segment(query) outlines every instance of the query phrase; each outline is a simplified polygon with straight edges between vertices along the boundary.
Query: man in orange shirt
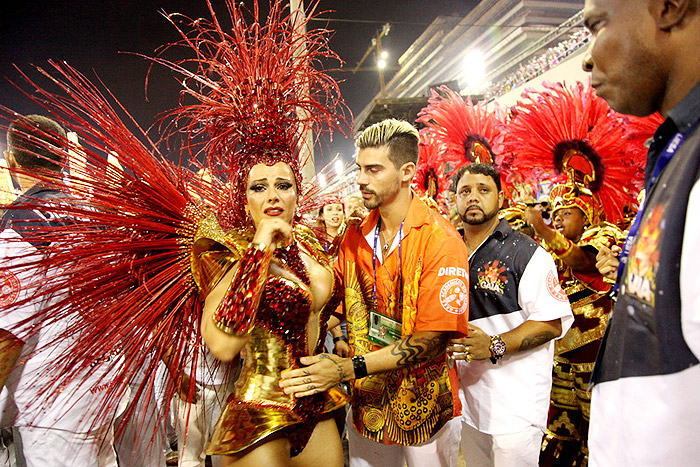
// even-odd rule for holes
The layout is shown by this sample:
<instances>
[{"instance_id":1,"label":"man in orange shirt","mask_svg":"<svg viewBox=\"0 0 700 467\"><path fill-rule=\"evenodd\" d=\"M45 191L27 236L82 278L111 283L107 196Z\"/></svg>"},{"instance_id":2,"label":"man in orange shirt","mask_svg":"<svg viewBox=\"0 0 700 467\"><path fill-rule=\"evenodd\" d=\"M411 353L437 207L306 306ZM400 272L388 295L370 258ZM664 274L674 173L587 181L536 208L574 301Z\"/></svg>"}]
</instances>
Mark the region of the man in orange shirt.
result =
<instances>
[{"instance_id":1,"label":"man in orange shirt","mask_svg":"<svg viewBox=\"0 0 700 467\"><path fill-rule=\"evenodd\" d=\"M446 424L460 413L456 373L447 366L445 350L450 337L467 334L469 292L468 263L465 243L447 220L424 204L410 189L418 156L418 133L407 121L385 120L366 129L358 139L358 182L365 206L372 211L358 228L349 228L341 246L336 267L345 288L344 309L352 358L324 355L303 358L302 363L309 366L286 373L281 384L285 391L300 397L324 390L340 382L353 380L351 422L348 431L351 466L450 465L442 445L459 442Z\"/></svg>"}]
</instances>

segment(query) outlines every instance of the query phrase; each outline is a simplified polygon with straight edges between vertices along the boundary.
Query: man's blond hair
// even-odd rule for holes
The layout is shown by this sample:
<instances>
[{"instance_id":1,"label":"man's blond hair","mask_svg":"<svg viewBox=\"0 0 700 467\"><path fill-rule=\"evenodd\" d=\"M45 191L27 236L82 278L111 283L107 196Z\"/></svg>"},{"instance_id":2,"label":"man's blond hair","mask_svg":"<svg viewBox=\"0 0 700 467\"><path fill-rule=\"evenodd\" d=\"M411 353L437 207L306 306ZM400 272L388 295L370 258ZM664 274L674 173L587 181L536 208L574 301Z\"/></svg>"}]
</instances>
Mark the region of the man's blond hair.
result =
<instances>
[{"instance_id":1,"label":"man's blond hair","mask_svg":"<svg viewBox=\"0 0 700 467\"><path fill-rule=\"evenodd\" d=\"M388 156L397 169L406 163L411 162L417 165L418 155L419 132L408 122L396 119L387 119L372 125L364 130L360 135L356 141L356 145L359 149L379 147L389 147L389 152Z\"/></svg>"}]
</instances>

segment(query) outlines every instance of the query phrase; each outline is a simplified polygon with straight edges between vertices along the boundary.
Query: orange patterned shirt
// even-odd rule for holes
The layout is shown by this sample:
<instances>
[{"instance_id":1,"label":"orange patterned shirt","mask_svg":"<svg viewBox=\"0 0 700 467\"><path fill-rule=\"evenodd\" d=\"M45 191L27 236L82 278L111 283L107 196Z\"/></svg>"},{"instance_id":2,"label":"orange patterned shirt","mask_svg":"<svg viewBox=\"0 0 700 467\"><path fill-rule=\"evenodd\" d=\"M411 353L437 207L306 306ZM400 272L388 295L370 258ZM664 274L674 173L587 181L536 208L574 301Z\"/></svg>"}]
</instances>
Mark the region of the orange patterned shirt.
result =
<instances>
[{"instance_id":1,"label":"orange patterned shirt","mask_svg":"<svg viewBox=\"0 0 700 467\"><path fill-rule=\"evenodd\" d=\"M414 194L402 228L401 253L401 268L403 280L403 307L399 310L399 250L393 247L382 263L380 254L376 261L376 280L377 300L373 300L373 243L379 212L375 209L359 228L349 228L341 246L335 268L345 287L344 310L352 355L367 353L381 348L369 340L369 311L374 310L401 323L402 338L420 331L448 331L467 334L469 294L468 259L466 248L461 237L449 222L429 207ZM434 360L418 366L370 376L354 381L352 396L354 425L365 437L384 444L414 445L427 441L449 420L461 412L456 372L447 368L445 353Z\"/></svg>"}]
</instances>

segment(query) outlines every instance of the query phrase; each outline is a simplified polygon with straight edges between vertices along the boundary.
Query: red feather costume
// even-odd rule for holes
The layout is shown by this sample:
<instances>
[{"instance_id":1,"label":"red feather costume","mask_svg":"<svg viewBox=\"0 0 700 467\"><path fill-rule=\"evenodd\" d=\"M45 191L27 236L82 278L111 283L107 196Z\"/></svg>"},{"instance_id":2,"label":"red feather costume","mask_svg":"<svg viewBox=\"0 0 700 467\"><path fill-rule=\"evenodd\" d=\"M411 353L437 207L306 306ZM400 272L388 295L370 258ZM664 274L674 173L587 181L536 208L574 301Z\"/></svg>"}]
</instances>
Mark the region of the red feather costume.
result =
<instances>
[{"instance_id":1,"label":"red feather costume","mask_svg":"<svg viewBox=\"0 0 700 467\"><path fill-rule=\"evenodd\" d=\"M449 165L444 172L446 178L451 177L463 165L475 162L494 164L499 170L505 169L503 162L503 150L504 124L497 111L488 110L485 104L474 105L469 98L465 99L447 87L443 86L437 91L432 89L429 105L420 111L417 121L426 124L424 131L428 133L434 141L442 147L442 154L441 161Z\"/></svg>"},{"instance_id":2,"label":"red feather costume","mask_svg":"<svg viewBox=\"0 0 700 467\"><path fill-rule=\"evenodd\" d=\"M328 269L330 260L310 230L296 222L294 246L261 259L250 243L252 226L243 211L248 173L253 164L285 162L292 168L300 195L298 220L305 204L300 175L300 155L306 131L337 127L345 112L335 81L312 66L318 59L337 58L328 48L325 30L303 32L307 22L293 25L278 2L271 4L267 22L260 25L256 0L251 23L234 0L226 0L233 28L225 30L208 2L212 20L187 20L184 27L176 26L176 16L169 17L183 38L169 47L182 47L194 57L180 62L152 59L183 76L185 102L165 117L168 138L185 135L181 158L204 156L206 177L171 163L142 129L131 132L136 123L110 93L97 87L69 65L56 63L40 73L59 89L51 93L24 75L34 94L27 92L55 121L77 132L82 146L64 141L68 149L48 148L72 164L63 182L45 179L72 197L47 205L36 200L6 209L37 209L72 219L65 228L34 229L33 235L42 242L42 258L27 266L51 272L51 281L41 284L32 301L51 296L61 297L41 312L41 321L60 321L80 314L80 319L71 319L64 336L80 336L79 344L55 359L46 371L55 376L53 385L40 388L36 403L48 403L72 375L111 353L123 356L112 364L116 377L110 381L109 405L118 403L133 375L142 370L148 377L137 389L137 399L154 391L155 366L166 356L181 372L193 352L188 343L199 341L202 300L234 263L247 264L247 254L261 264L276 260L302 280L301 288L286 286L273 276L253 271L248 277L237 277L244 286L232 291L231 307L219 306L216 318L221 327L251 334L248 363L219 426L210 450L217 453L236 452L279 430L290 440L293 454L302 450L323 410L344 403L342 395L311 397L296 401L279 394L247 399L242 394L255 385L254 356L266 355L255 346L274 346L286 355L270 354L287 365L273 370L273 377L308 353L304 315L308 317L307 276L298 252L302 250ZM320 317L322 332L333 304L329 302ZM108 164L103 156L114 153L120 164ZM175 389L171 381L164 392L169 401ZM9 120L19 116L5 108ZM243 306L258 305L254 311ZM331 296L338 299L338 287Z\"/></svg>"},{"instance_id":3,"label":"red feather costume","mask_svg":"<svg viewBox=\"0 0 700 467\"><path fill-rule=\"evenodd\" d=\"M547 86L543 91L525 93L524 100L515 106L514 117L508 126L507 144L515 156L514 168L520 172L525 180L537 187L541 182L541 174L550 174L553 185L550 194L555 225L565 227L560 232L535 219L530 221L555 260L559 274L559 281L569 299L574 316L574 323L564 336L556 341L552 391L547 433L543 442L540 465L586 465L588 452L587 446L588 424L590 417L590 393L588 389L592 368L612 309L611 286L593 266L597 251L621 244L625 237L618 227L607 222L619 223L624 220L624 208L633 206L641 184L645 153L638 136L634 136L628 119L614 113L605 101L595 95L593 89L580 83L572 87L561 84ZM582 214L578 231L566 230L567 221L559 219L557 211L576 207ZM563 211L561 219L573 212Z\"/></svg>"},{"instance_id":4,"label":"red feather costume","mask_svg":"<svg viewBox=\"0 0 700 467\"><path fill-rule=\"evenodd\" d=\"M630 134L626 120L613 112L604 100L595 96L593 89L580 83L572 87L560 84L548 85L544 92L525 92L523 101L518 102L514 108L514 117L509 123L506 150L514 154L513 169L520 173L526 183L538 186L544 174L549 174L549 180L558 185L550 195L551 201L556 204L555 198L560 200L561 207L568 203L583 210L591 223L597 223L603 213L606 220L615 224L624 218L623 206L633 206L642 183L645 151L641 144L630 144L628 138Z\"/></svg>"},{"instance_id":5,"label":"red feather costume","mask_svg":"<svg viewBox=\"0 0 700 467\"><path fill-rule=\"evenodd\" d=\"M423 131L420 134L419 154L416 173L414 179L415 190L419 193L424 201L435 208L443 214L447 212L447 201L445 198L445 193L449 188L449 181L446 176L445 169L444 147L433 138L429 132Z\"/></svg>"}]
</instances>

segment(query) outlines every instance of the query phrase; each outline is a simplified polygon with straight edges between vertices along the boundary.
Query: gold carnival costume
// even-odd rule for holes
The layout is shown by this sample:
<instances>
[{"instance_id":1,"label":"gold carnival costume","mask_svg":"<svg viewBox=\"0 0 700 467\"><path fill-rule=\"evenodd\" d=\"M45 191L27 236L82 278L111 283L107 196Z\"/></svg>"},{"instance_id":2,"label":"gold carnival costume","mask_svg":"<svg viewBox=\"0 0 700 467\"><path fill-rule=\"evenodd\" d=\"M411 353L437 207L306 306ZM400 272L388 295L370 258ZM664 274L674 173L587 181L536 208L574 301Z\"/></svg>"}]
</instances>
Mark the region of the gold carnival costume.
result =
<instances>
[{"instance_id":1,"label":"gold carnival costume","mask_svg":"<svg viewBox=\"0 0 700 467\"><path fill-rule=\"evenodd\" d=\"M540 222L530 221L538 236L546 235L549 240L542 242L554 257L559 273L559 280L569 299L575 320L567 334L555 343L553 382L547 432L542 447L540 466L586 466L588 458L587 440L591 396L588 386L596 356L609 319L612 307L611 286L591 263L600 248L623 244L625 236L613 223L619 224L624 220L625 209L635 205L635 198L640 188L644 154L639 135L632 140L632 129L626 117L615 114L603 100L597 97L591 87L578 83L571 87L561 84L549 85L541 92L530 91L513 109L513 117L508 126L508 148L515 155L514 166L532 186L538 186L544 176L554 185L549 194L553 214L562 209L576 208L582 212L583 232L575 242Z\"/></svg>"},{"instance_id":2,"label":"gold carnival costume","mask_svg":"<svg viewBox=\"0 0 700 467\"><path fill-rule=\"evenodd\" d=\"M280 434L290 441L292 457L302 452L322 414L346 404L348 397L337 387L325 393L294 400L278 387L282 371L300 367L299 357L322 352L328 318L340 302L343 291L336 280L326 303L317 315L314 311L310 280L300 254L306 254L332 274L331 258L336 248L326 251L311 229L302 225L301 214L318 209L302 184L301 169L307 132L313 128L336 127L343 118L336 107L342 106L335 81L311 65L320 58L337 58L326 46L327 38L320 30L305 32L306 21L300 21L301 12L293 12L283 19L281 2L272 2L266 24L253 23L246 25L243 13L231 2L233 28L230 33L222 31L216 22L213 27L196 23L194 35L187 38L187 45L196 44L201 66L193 82L205 82L204 91L198 86L187 90L200 102L177 111L177 119L187 118L192 134L206 136L207 167L214 175L224 173L229 194L216 218L200 224L192 252L193 274L202 296L206 296L235 264L237 268L224 297L213 315L214 325L227 334L249 337L242 352L243 368L207 448L209 454L237 453L274 434ZM272 253L252 242L253 224L245 210L248 175L252 167L259 164L270 166L280 162L287 164L291 170L297 190L299 208L293 219L293 243ZM225 236L216 221L224 228Z\"/></svg>"},{"instance_id":3,"label":"gold carnival costume","mask_svg":"<svg viewBox=\"0 0 700 467\"><path fill-rule=\"evenodd\" d=\"M234 307L245 307L245 310L233 310L246 318L243 327L234 329L236 323L227 321L219 326L232 332L249 334L250 338L243 351L243 367L234 389L216 426L207 450L207 454L224 454L238 452L274 433L282 431L291 444L293 454L300 452L308 440L321 415L344 405L349 399L346 393L336 387L325 393L299 399L295 399L284 393L278 385L282 371L299 367L299 358L309 354L309 348L314 355L323 352L323 341L309 342L310 335L323 336L330 313L339 305L343 292L337 279L334 284L332 294L317 318L313 316L309 280L299 254L300 250L313 258L331 273L330 258L310 229L297 225L294 230L295 243L287 248L276 250L273 255L263 253L250 242L251 236L235 231L224 234L214 219L209 218L202 222L200 229L201 236L195 240L192 264L194 276L203 292L208 291L239 261L239 271L232 282L233 300L226 304L228 316ZM272 261L297 277L299 282L265 272ZM222 323L224 318L217 316L216 323ZM314 324L318 329L309 329Z\"/></svg>"},{"instance_id":4,"label":"gold carnival costume","mask_svg":"<svg viewBox=\"0 0 700 467\"><path fill-rule=\"evenodd\" d=\"M561 355L602 338L611 309L609 297L612 285L596 271L575 271L563 261L574 242L560 241L567 239L559 238L559 242L550 242L545 245L553 255L559 272L559 279L570 301L576 320L570 331L561 339L555 342L555 355ZM574 245L584 249L589 246L597 251L603 246L609 248L615 245L621 245L625 238L624 233L617 227L606 222L601 222L584 230L579 242ZM554 205L554 210L563 208L555 198ZM556 248L560 246L565 248Z\"/></svg>"},{"instance_id":5,"label":"gold carnival costume","mask_svg":"<svg viewBox=\"0 0 700 467\"><path fill-rule=\"evenodd\" d=\"M572 465L586 465L588 452L586 443L590 413L591 394L588 388L595 360L612 310L611 286L598 271L576 271L566 264L564 260L575 244L558 233L554 242L545 243L546 247L554 257L562 287L567 295L575 318L571 328L563 338L555 342L555 352L551 401L547 432L542 449L551 457L550 464L540 461L542 465L569 465L569 459L574 458ZM612 224L601 222L585 230L576 246L585 249L592 247L597 251L601 246L610 247L624 243L625 234ZM553 211L572 206L564 204L561 198L553 198ZM565 452L567 443L574 444L573 451Z\"/></svg>"}]
</instances>

